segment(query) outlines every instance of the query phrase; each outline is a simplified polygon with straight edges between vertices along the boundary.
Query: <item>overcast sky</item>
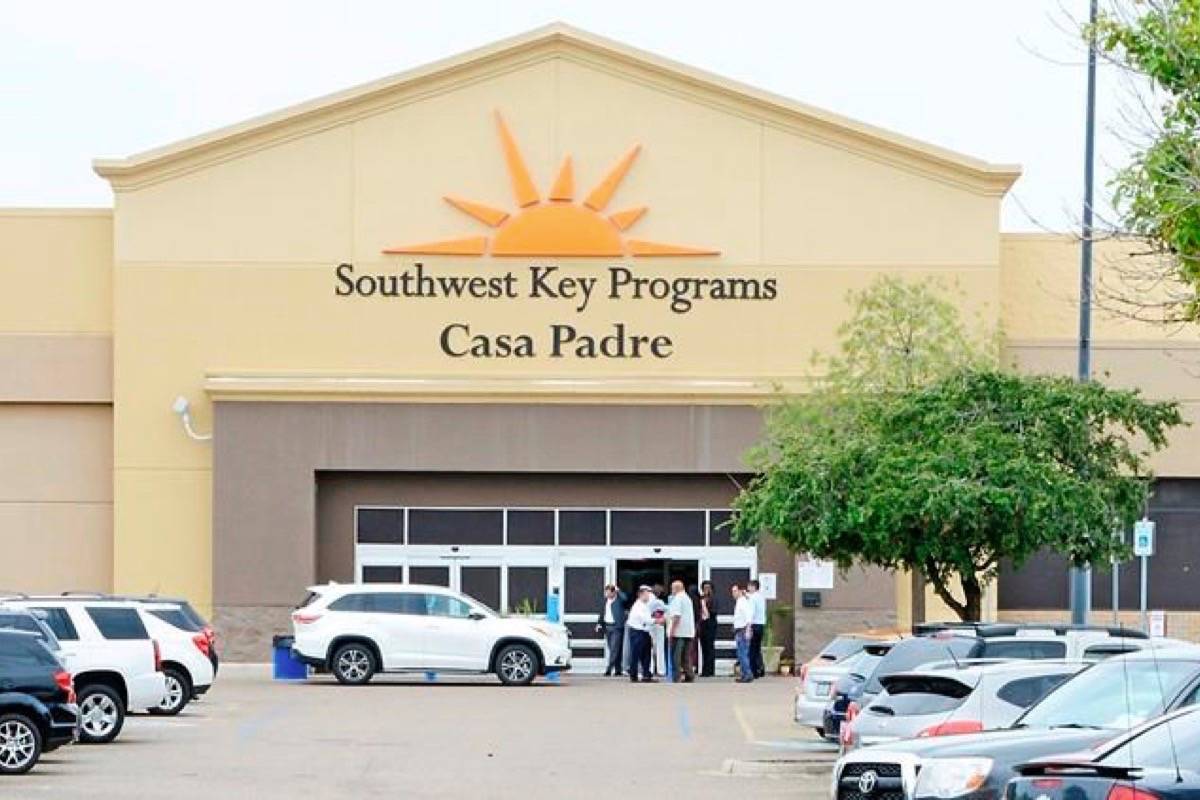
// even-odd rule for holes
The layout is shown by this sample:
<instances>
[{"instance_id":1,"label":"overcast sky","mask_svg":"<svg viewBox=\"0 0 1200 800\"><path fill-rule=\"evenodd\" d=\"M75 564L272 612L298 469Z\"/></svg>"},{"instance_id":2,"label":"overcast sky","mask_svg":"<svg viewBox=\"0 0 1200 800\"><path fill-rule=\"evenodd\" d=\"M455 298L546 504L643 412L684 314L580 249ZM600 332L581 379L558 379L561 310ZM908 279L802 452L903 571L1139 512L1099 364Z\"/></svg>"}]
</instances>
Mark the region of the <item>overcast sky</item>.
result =
<instances>
[{"instance_id":1,"label":"overcast sky","mask_svg":"<svg viewBox=\"0 0 1200 800\"><path fill-rule=\"evenodd\" d=\"M1076 227L1082 191L1085 54L1071 26L1086 14L1086 0L789 0L785 2L626 0L378 2L208 0L204 3L42 0L35 3L6 3L0 16L0 206L107 206L112 194L89 167L93 156L124 156L425 63L554 21L562 21L727 77L984 159L1020 163L1026 170L1005 204L1003 226L1007 230L1068 229ZM1116 76L1101 71L1098 196L1107 196L1106 180L1126 156L1120 138L1112 135L1123 90Z\"/></svg>"}]
</instances>

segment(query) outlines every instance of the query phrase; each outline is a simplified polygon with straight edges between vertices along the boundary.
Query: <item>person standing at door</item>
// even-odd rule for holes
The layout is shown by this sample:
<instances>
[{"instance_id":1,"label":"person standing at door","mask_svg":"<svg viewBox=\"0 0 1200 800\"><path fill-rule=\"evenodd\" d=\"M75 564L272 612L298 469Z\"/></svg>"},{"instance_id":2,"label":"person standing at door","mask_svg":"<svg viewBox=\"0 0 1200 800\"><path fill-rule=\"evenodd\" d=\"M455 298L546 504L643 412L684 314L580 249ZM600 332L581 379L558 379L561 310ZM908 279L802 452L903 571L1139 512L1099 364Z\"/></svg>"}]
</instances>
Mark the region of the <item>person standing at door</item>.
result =
<instances>
[{"instance_id":1,"label":"person standing at door","mask_svg":"<svg viewBox=\"0 0 1200 800\"><path fill-rule=\"evenodd\" d=\"M663 598L666 593L662 584L654 584L649 604L652 619L656 623L651 631L653 650L653 670L655 675L660 677L666 675L666 642L665 627L667 606Z\"/></svg>"},{"instance_id":2,"label":"person standing at door","mask_svg":"<svg viewBox=\"0 0 1200 800\"><path fill-rule=\"evenodd\" d=\"M754 677L759 678L765 677L765 671L762 652L762 647L766 621L766 600L760 589L759 580L750 580L748 584L748 592L752 607L752 637L750 655Z\"/></svg>"},{"instance_id":3,"label":"person standing at door","mask_svg":"<svg viewBox=\"0 0 1200 800\"><path fill-rule=\"evenodd\" d=\"M695 636L695 622L694 611L691 599L687 594L682 581L676 580L671 585L671 598L667 608L668 625L667 632L671 650L672 678L674 682L694 682L691 645Z\"/></svg>"},{"instance_id":4,"label":"person standing at door","mask_svg":"<svg viewBox=\"0 0 1200 800\"><path fill-rule=\"evenodd\" d=\"M701 677L713 677L715 673L715 643L718 629L716 600L712 582L705 580L701 586L699 623L699 636L701 660Z\"/></svg>"},{"instance_id":5,"label":"person standing at door","mask_svg":"<svg viewBox=\"0 0 1200 800\"><path fill-rule=\"evenodd\" d=\"M750 647L753 634L752 625L753 607L750 599L738 584L734 584L731 588L731 593L735 601L733 624L734 634L739 670L738 682L743 683L751 682L754 678L750 657Z\"/></svg>"},{"instance_id":6,"label":"person standing at door","mask_svg":"<svg viewBox=\"0 0 1200 800\"><path fill-rule=\"evenodd\" d=\"M643 585L638 588L637 598L630 609L626 619L626 626L628 630L631 653L629 668L629 677L631 682L639 682L639 668L642 682L656 682L651 674L650 664L651 636L650 631L655 625L651 615L649 602L653 596L650 587Z\"/></svg>"},{"instance_id":7,"label":"person standing at door","mask_svg":"<svg viewBox=\"0 0 1200 800\"><path fill-rule=\"evenodd\" d=\"M605 676L615 675L619 676L623 675L622 661L626 614L623 597L615 585L609 584L604 589L604 605L596 623L596 632L603 632L605 638L607 658Z\"/></svg>"}]
</instances>

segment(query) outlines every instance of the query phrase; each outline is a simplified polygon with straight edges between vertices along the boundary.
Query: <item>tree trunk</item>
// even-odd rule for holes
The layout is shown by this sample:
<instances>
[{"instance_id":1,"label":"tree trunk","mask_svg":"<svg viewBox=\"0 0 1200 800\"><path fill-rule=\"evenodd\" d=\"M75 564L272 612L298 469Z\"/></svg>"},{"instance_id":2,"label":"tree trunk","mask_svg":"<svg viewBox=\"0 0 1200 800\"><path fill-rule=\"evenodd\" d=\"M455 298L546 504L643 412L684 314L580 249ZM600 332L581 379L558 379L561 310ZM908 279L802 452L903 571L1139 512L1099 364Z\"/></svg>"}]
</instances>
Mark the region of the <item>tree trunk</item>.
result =
<instances>
[{"instance_id":1,"label":"tree trunk","mask_svg":"<svg viewBox=\"0 0 1200 800\"><path fill-rule=\"evenodd\" d=\"M929 579L936 593L959 617L960 621L980 621L982 609L982 587L976 578L974 574L960 575L960 582L964 592L964 598L962 602L952 594L941 576L932 570L927 570L925 574L936 576Z\"/></svg>"}]
</instances>

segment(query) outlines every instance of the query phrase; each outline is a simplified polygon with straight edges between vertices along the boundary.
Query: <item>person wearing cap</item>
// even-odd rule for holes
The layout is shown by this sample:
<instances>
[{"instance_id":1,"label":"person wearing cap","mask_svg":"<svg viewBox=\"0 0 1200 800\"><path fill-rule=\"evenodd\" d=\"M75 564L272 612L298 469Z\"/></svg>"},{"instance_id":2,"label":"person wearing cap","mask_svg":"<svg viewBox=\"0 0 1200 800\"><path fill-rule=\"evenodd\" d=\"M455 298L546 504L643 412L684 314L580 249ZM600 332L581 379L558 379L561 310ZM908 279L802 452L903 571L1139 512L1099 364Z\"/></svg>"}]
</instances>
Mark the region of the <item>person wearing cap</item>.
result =
<instances>
[{"instance_id":1,"label":"person wearing cap","mask_svg":"<svg viewBox=\"0 0 1200 800\"><path fill-rule=\"evenodd\" d=\"M610 584L604 588L604 605L596 623L596 631L604 634L607 652L605 677L614 674L619 677L623 674L622 661L625 633L625 599L617 586Z\"/></svg>"},{"instance_id":2,"label":"person wearing cap","mask_svg":"<svg viewBox=\"0 0 1200 800\"><path fill-rule=\"evenodd\" d=\"M740 585L734 583L730 590L735 602L733 627L739 671L738 683L747 683L753 681L754 675L750 657L750 647L753 634L752 622L753 616L753 608L751 600L743 591Z\"/></svg>"},{"instance_id":3,"label":"person wearing cap","mask_svg":"<svg viewBox=\"0 0 1200 800\"><path fill-rule=\"evenodd\" d=\"M629 631L629 638L631 650L631 658L629 666L630 682L639 682L638 672L640 668L642 682L655 682L650 669L651 653L651 631L655 624L651 614L650 601L653 596L650 586L643 585L638 588L637 598L630 609L626 619L626 626Z\"/></svg>"}]
</instances>

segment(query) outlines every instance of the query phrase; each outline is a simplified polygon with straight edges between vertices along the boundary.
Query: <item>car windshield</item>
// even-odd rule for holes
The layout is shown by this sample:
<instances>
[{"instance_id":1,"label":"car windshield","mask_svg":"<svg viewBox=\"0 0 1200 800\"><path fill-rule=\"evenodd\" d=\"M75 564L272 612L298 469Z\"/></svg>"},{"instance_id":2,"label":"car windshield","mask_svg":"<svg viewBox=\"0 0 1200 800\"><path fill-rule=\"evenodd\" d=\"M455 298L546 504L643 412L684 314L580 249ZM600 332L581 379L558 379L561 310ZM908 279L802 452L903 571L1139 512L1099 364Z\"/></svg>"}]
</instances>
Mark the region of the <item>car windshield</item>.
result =
<instances>
[{"instance_id":1,"label":"car windshield","mask_svg":"<svg viewBox=\"0 0 1200 800\"><path fill-rule=\"evenodd\" d=\"M1016 726L1038 728L1073 727L1107 729L1126 729L1162 712L1165 706L1200 669L1200 664L1189 661L1130 660L1122 658L1102 662L1082 672L1045 697L1016 722Z\"/></svg>"},{"instance_id":2,"label":"car windshield","mask_svg":"<svg viewBox=\"0 0 1200 800\"><path fill-rule=\"evenodd\" d=\"M879 679L883 676L909 671L918 666L937 661L945 661L968 658L977 644L977 639L958 636L948 637L923 637L904 640L892 648L882 659L870 677L865 688L867 692L877 693L883 690Z\"/></svg>"},{"instance_id":3,"label":"car windshield","mask_svg":"<svg viewBox=\"0 0 1200 800\"><path fill-rule=\"evenodd\" d=\"M841 636L836 638L825 647L819 654L819 659L832 662L839 661L862 651L866 641L856 637Z\"/></svg>"},{"instance_id":4,"label":"car windshield","mask_svg":"<svg viewBox=\"0 0 1200 800\"><path fill-rule=\"evenodd\" d=\"M1099 761L1105 765L1168 769L1173 768L1180 762L1187 764L1194 763L1196 754L1200 749L1200 718L1194 712L1163 721L1106 753Z\"/></svg>"},{"instance_id":5,"label":"car windshield","mask_svg":"<svg viewBox=\"0 0 1200 800\"><path fill-rule=\"evenodd\" d=\"M871 654L865 651L853 657L853 663L847 662L850 675L859 681L865 681L868 677L874 673L879 663L883 660L883 656Z\"/></svg>"}]
</instances>

